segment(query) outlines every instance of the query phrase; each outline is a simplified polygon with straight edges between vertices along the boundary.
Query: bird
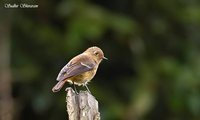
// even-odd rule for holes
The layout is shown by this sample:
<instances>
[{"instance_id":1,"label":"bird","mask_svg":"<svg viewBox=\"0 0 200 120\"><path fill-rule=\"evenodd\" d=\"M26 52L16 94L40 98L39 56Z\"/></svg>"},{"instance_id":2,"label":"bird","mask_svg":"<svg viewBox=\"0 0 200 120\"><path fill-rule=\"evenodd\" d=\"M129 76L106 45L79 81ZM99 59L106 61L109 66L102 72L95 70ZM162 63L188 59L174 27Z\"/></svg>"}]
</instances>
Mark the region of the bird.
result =
<instances>
[{"instance_id":1,"label":"bird","mask_svg":"<svg viewBox=\"0 0 200 120\"><path fill-rule=\"evenodd\" d=\"M107 59L104 55L103 51L98 47L96 46L92 46L94 47L90 47L80 54L71 59L60 71L56 79L58 81L57 83L52 89L53 92L58 92L63 87L66 82L68 82L74 85L75 92L78 94L77 90L75 85L82 86L80 85L85 86L88 92L91 93L88 87L87 88L87 83L91 81L95 75L99 66L99 65L103 59Z\"/></svg>"}]
</instances>

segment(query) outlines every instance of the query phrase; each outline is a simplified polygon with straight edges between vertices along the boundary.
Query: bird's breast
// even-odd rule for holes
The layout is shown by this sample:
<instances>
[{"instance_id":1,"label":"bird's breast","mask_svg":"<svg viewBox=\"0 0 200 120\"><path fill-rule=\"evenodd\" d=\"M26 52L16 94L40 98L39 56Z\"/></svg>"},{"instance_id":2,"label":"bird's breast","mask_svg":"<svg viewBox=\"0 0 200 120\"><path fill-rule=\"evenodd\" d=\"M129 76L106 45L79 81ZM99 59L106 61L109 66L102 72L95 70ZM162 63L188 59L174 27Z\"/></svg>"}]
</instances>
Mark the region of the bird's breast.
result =
<instances>
[{"instance_id":1,"label":"bird's breast","mask_svg":"<svg viewBox=\"0 0 200 120\"><path fill-rule=\"evenodd\" d=\"M78 75L71 78L70 79L71 81L77 83L75 84L80 84L80 85L88 82L95 76L97 69L97 67L95 67L95 68L91 70Z\"/></svg>"}]
</instances>

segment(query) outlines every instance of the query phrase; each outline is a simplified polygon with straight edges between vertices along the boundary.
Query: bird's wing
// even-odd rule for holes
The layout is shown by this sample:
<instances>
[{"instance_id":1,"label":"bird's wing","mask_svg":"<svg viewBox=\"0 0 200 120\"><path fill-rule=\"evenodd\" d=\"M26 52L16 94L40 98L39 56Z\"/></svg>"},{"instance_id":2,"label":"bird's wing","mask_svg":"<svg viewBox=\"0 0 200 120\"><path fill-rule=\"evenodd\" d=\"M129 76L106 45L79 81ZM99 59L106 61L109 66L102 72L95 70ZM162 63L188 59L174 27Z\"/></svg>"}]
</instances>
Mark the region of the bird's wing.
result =
<instances>
[{"instance_id":1,"label":"bird's wing","mask_svg":"<svg viewBox=\"0 0 200 120\"><path fill-rule=\"evenodd\" d=\"M60 73L58 74L57 81L61 81L74 76L78 75L87 71L89 71L93 69L95 65L95 64L94 60L93 60L87 56L85 55L80 56L82 57L78 56L80 57L76 57L73 59L61 69Z\"/></svg>"}]
</instances>

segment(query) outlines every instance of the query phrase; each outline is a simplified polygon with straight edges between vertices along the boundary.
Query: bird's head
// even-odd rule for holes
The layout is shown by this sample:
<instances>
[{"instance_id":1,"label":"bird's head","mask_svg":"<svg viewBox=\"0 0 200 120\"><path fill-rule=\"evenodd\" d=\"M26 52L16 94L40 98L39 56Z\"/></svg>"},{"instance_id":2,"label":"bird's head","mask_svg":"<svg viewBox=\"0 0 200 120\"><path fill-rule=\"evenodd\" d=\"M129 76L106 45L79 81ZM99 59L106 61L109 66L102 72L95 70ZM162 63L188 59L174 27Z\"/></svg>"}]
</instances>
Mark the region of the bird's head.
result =
<instances>
[{"instance_id":1,"label":"bird's head","mask_svg":"<svg viewBox=\"0 0 200 120\"><path fill-rule=\"evenodd\" d=\"M104 55L103 51L98 47L95 46L93 47L88 48L85 52L86 53L93 57L95 60L95 61L100 62L104 59L107 59Z\"/></svg>"}]
</instances>

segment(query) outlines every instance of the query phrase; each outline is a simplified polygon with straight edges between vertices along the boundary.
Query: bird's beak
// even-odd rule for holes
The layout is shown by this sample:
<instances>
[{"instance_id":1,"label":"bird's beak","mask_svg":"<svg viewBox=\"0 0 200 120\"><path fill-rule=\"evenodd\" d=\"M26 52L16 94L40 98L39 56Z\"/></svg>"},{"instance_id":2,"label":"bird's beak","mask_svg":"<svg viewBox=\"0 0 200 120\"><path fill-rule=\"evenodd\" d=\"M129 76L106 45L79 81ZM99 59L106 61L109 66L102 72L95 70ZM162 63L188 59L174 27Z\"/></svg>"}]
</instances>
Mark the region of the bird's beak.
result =
<instances>
[{"instance_id":1,"label":"bird's beak","mask_svg":"<svg viewBox=\"0 0 200 120\"><path fill-rule=\"evenodd\" d=\"M108 58L104 57L103 58L103 59L108 60Z\"/></svg>"}]
</instances>

